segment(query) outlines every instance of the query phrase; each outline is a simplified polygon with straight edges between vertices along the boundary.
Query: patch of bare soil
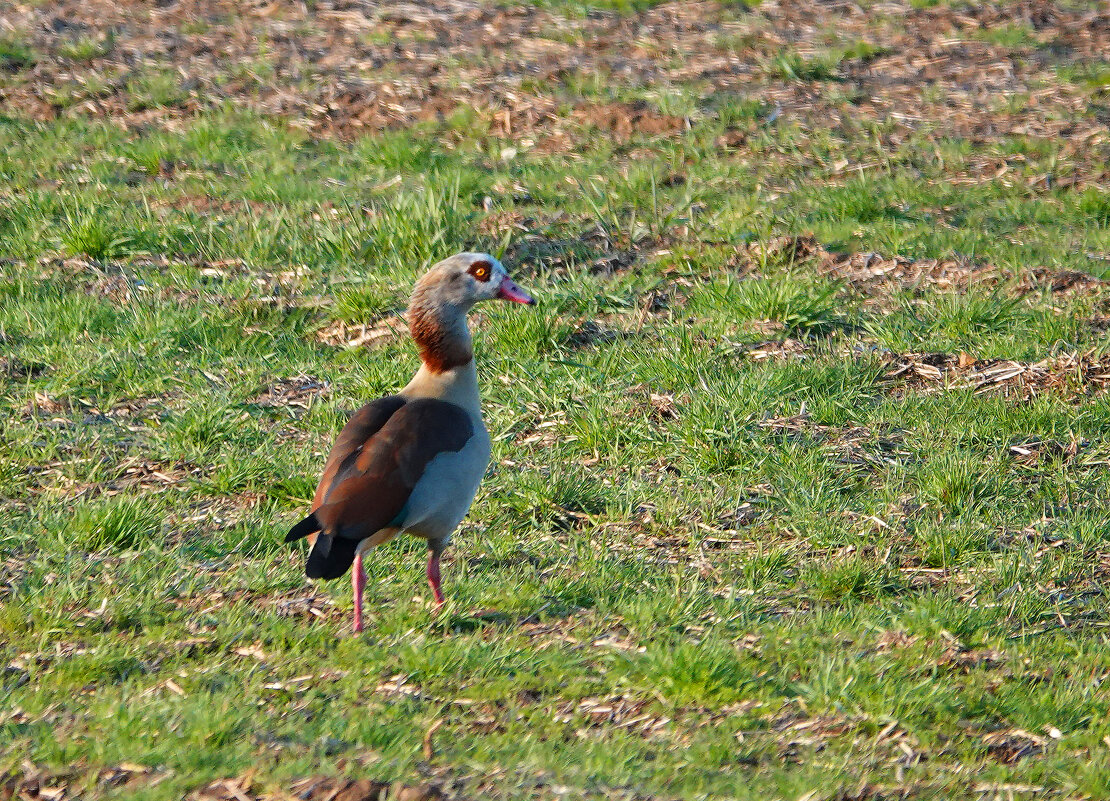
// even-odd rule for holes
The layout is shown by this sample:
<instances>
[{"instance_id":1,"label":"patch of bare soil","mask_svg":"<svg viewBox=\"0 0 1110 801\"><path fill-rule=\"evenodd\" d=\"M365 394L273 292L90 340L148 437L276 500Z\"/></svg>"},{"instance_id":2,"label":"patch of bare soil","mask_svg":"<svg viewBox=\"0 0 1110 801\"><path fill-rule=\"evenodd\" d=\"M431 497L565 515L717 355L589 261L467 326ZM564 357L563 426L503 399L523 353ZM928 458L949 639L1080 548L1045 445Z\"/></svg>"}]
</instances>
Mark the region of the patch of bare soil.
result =
<instances>
[{"instance_id":1,"label":"patch of bare soil","mask_svg":"<svg viewBox=\"0 0 1110 801\"><path fill-rule=\"evenodd\" d=\"M1004 764L1013 764L1026 757L1037 755L1044 751L1046 745L1050 742L1050 738L1038 735L1019 729L1011 729L990 733L982 737L982 741L988 753L995 759Z\"/></svg>"},{"instance_id":2,"label":"patch of bare soil","mask_svg":"<svg viewBox=\"0 0 1110 801\"><path fill-rule=\"evenodd\" d=\"M634 134L653 135L665 135L678 133L686 126L683 118L658 113L654 111L643 102L633 104L614 103L610 104L586 104L578 107L575 111L575 116L583 122L611 133L620 141L628 141Z\"/></svg>"},{"instance_id":3,"label":"patch of bare soil","mask_svg":"<svg viewBox=\"0 0 1110 801\"><path fill-rule=\"evenodd\" d=\"M24 582L31 572L26 559L23 554L15 554L0 562L0 600L10 597L15 595L20 585Z\"/></svg>"},{"instance_id":4,"label":"patch of bare soil","mask_svg":"<svg viewBox=\"0 0 1110 801\"><path fill-rule=\"evenodd\" d=\"M860 295L877 298L905 291L929 290L964 293L973 288L979 290L1005 286L1018 295L1047 292L1056 295L1088 295L1107 291L1108 282L1077 271L1037 267L1016 271L994 265L956 258L940 259L913 259L870 252L844 253L830 252L811 235L775 237L765 242L750 242L732 258L729 266L744 273L756 273L767 264L803 267L814 270L820 275L840 281Z\"/></svg>"},{"instance_id":5,"label":"patch of bare soil","mask_svg":"<svg viewBox=\"0 0 1110 801\"><path fill-rule=\"evenodd\" d=\"M0 801L73 801L88 796L90 779L88 773L77 768L62 772L51 772L25 760L20 766L0 775ZM153 786L168 777L168 773L149 767L132 763L122 763L95 772L92 781L99 794L109 792L116 788L129 788L133 791L142 786Z\"/></svg>"},{"instance_id":6,"label":"patch of bare soil","mask_svg":"<svg viewBox=\"0 0 1110 801\"><path fill-rule=\"evenodd\" d=\"M292 407L307 408L312 399L328 394L331 388L330 383L310 376L302 375L296 377L281 379L271 384L253 398L251 402L259 406L271 408Z\"/></svg>"},{"instance_id":7,"label":"patch of bare soil","mask_svg":"<svg viewBox=\"0 0 1110 801\"><path fill-rule=\"evenodd\" d=\"M563 339L566 347L576 350L604 345L633 337L630 333L619 329L606 326L594 320L587 320L580 325Z\"/></svg>"},{"instance_id":8,"label":"patch of bare soil","mask_svg":"<svg viewBox=\"0 0 1110 801\"><path fill-rule=\"evenodd\" d=\"M777 417L761 421L758 425L779 438L812 445L821 445L836 454L837 461L842 464L877 469L882 469L893 459L908 456L905 446L903 433L896 430L879 433L868 428L859 426L828 426L814 423L806 412L792 417Z\"/></svg>"},{"instance_id":9,"label":"patch of bare soil","mask_svg":"<svg viewBox=\"0 0 1110 801\"><path fill-rule=\"evenodd\" d=\"M554 95L523 90L521 76L535 76L534 84L558 86L580 70L614 73L614 58L627 63L628 45L642 26L615 15L572 21L532 7L505 8L464 0L395 4L333 0L309 5L288 0L246 5L223 0L178 0L155 4L98 0L64 0L44 6L16 6L3 16L7 27L25 37L38 54L34 64L0 82L0 100L36 120L71 114L105 116L134 128L153 124L175 125L198 110L227 102L265 114L284 116L315 134L346 136L477 112L504 137L570 142L559 126L594 124L621 135L677 133L684 121L637 104L586 104L562 118ZM693 13L673 11L652 22L662 38L682 32L688 37L714 29L718 7L698 4ZM659 73L652 54L639 47L630 70L637 82L649 81ZM97 41L102 52L89 58L72 57L72 43L77 39ZM565 29L580 30L582 38L573 44L563 42Z\"/></svg>"},{"instance_id":10,"label":"patch of bare soil","mask_svg":"<svg viewBox=\"0 0 1110 801\"><path fill-rule=\"evenodd\" d=\"M321 776L298 779L281 788L271 787L255 780L253 771L242 776L216 780L196 789L186 797L186 801L319 801L444 801L458 796L449 796L436 784L407 785L402 783L364 779L356 780ZM25 761L19 768L0 775L0 801L75 801L88 796L89 772L79 769L62 772L52 772ZM168 773L133 763L121 764L94 772L94 782L99 794L121 787L131 788L133 792L143 786L152 786L168 777Z\"/></svg>"},{"instance_id":11,"label":"patch of bare soil","mask_svg":"<svg viewBox=\"0 0 1110 801\"><path fill-rule=\"evenodd\" d=\"M758 343L746 350L746 355L754 361L777 360L788 360L794 358L804 357L808 346L802 341L787 337L782 340L770 340Z\"/></svg>"},{"instance_id":12,"label":"patch of bare soil","mask_svg":"<svg viewBox=\"0 0 1110 801\"><path fill-rule=\"evenodd\" d=\"M133 128L179 125L199 110L228 104L287 119L317 136L345 136L455 117L464 126L469 119L525 147L562 151L575 147L583 127L602 128L621 141L634 135L675 136L689 123L659 107L661 91L680 86L697 101L690 122L718 114L723 97L761 100L772 118L851 134L874 122L884 123L883 146L895 146L915 130L980 140L1011 136L1051 137L1065 142L1063 159L1087 167L1088 175L1043 176L1048 183L1106 181L1107 105L1092 82L1063 80L1056 69L1063 64L1098 64L1110 48L1110 9L1032 0L913 8L909 0L881 3L768 0L748 10L734 3L672 2L635 15L596 12L576 19L531 6L447 0L400 4L362 0L277 0L246 4L225 0L60 0L50 3L13 3L0 12L1 26L28 42L36 55L32 62L0 76L0 103L36 120L76 114L104 117ZM803 79L776 66L785 54L803 61L826 58L838 48L847 49L818 80ZM956 179L968 183L1011 180L1012 165L984 160ZM1018 44L997 44L983 32L1001 24L1024 27L1029 34ZM722 137L721 148L744 150L744 133L734 130ZM872 165L834 165L833 175ZM99 43L91 52L74 46L83 40Z\"/></svg>"},{"instance_id":13,"label":"patch of bare soil","mask_svg":"<svg viewBox=\"0 0 1110 801\"><path fill-rule=\"evenodd\" d=\"M293 781L287 789L274 791L257 789L251 775L240 777L217 780L197 789L187 797L188 801L282 801L292 798L307 801L395 801L442 801L448 798L439 786L431 784L412 786L399 783L362 779L356 780L328 777L312 777Z\"/></svg>"},{"instance_id":14,"label":"patch of bare soil","mask_svg":"<svg viewBox=\"0 0 1110 801\"><path fill-rule=\"evenodd\" d=\"M307 622L339 623L345 619L345 614L329 596L317 593L311 588L286 591L266 593L244 589L228 590L214 590L204 593L181 597L174 600L175 606L192 610L202 614L237 605L273 608L280 617L302 618ZM245 656L252 656L264 662L267 657L258 647L247 653L235 652Z\"/></svg>"},{"instance_id":15,"label":"patch of bare soil","mask_svg":"<svg viewBox=\"0 0 1110 801\"><path fill-rule=\"evenodd\" d=\"M624 694L610 697L588 698L559 704L553 716L554 721L576 725L578 736L584 737L601 730L622 729L635 736L649 737L665 731L672 719L653 709L654 702L646 699L637 699Z\"/></svg>"},{"instance_id":16,"label":"patch of bare soil","mask_svg":"<svg viewBox=\"0 0 1110 801\"><path fill-rule=\"evenodd\" d=\"M9 356L0 356L0 377L4 377L22 380L38 377L48 369L46 365L24 361L18 358Z\"/></svg>"},{"instance_id":17,"label":"patch of bare soil","mask_svg":"<svg viewBox=\"0 0 1110 801\"><path fill-rule=\"evenodd\" d=\"M1035 363L1025 363L1008 360L978 360L966 354L908 354L893 357L886 378L913 387L919 391L937 391L955 389L973 389L976 393L999 392L1004 396L1027 400L1044 393L1055 392L1068 397L1088 395L1103 390L1110 382L1110 359L1088 353L1061 354Z\"/></svg>"},{"instance_id":18,"label":"patch of bare soil","mask_svg":"<svg viewBox=\"0 0 1110 801\"><path fill-rule=\"evenodd\" d=\"M320 329L316 335L318 341L329 345L356 348L362 347L375 348L399 341L407 336L408 326L404 318L398 315L394 315L372 324L336 321Z\"/></svg>"}]
</instances>

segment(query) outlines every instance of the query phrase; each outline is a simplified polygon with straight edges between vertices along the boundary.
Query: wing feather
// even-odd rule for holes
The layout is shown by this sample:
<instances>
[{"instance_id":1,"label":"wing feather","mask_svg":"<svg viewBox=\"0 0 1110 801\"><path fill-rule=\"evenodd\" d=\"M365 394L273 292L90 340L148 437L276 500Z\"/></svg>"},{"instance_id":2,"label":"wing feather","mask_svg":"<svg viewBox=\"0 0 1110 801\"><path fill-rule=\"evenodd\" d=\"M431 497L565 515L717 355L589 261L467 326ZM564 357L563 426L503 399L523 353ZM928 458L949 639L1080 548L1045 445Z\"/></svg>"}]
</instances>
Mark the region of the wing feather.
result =
<instances>
[{"instance_id":1,"label":"wing feather","mask_svg":"<svg viewBox=\"0 0 1110 801\"><path fill-rule=\"evenodd\" d=\"M407 402L398 397L400 403L376 429L370 430L378 414L373 409L357 425L354 417L339 437L316 494L313 511L323 530L344 538L361 540L395 524L428 463L441 453L461 450L474 434L474 425L468 413L456 404L434 399L419 399ZM362 416L365 406L356 417Z\"/></svg>"}]
</instances>

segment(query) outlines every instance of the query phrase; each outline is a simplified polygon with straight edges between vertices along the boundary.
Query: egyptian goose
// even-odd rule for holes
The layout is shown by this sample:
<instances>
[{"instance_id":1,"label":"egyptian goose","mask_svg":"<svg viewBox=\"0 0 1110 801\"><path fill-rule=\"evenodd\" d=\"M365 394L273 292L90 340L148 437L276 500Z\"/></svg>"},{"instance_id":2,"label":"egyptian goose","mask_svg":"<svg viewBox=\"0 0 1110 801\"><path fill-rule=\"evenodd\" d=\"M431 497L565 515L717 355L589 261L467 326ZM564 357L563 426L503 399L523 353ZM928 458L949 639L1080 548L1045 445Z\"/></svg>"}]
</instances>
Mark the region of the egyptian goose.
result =
<instances>
[{"instance_id":1,"label":"egyptian goose","mask_svg":"<svg viewBox=\"0 0 1110 801\"><path fill-rule=\"evenodd\" d=\"M401 392L370 402L357 411L341 431L329 455L308 516L289 531L286 543L309 535L312 546L305 565L308 578L333 579L341 577L353 564L354 632L362 631L363 553L405 531L428 540L427 579L438 607L445 601L440 584L439 559L452 534L469 509L490 458L490 440L481 414L478 384L466 314L477 301L498 298L531 306L536 301L514 283L499 260L485 253L461 253L435 264L415 285L406 318L423 364Z\"/></svg>"}]
</instances>

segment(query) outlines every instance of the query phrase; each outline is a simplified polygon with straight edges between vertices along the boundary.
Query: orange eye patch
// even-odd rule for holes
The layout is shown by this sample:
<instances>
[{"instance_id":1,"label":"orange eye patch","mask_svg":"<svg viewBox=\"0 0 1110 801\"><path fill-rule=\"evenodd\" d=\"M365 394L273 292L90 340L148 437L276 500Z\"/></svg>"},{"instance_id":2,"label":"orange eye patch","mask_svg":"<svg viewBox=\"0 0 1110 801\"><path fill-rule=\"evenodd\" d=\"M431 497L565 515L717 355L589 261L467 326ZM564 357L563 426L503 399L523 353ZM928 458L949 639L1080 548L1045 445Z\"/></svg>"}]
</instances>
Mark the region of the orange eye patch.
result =
<instances>
[{"instance_id":1,"label":"orange eye patch","mask_svg":"<svg viewBox=\"0 0 1110 801\"><path fill-rule=\"evenodd\" d=\"M489 280L492 266L489 262L481 261L474 264L469 268L468 272L478 280L484 282Z\"/></svg>"}]
</instances>

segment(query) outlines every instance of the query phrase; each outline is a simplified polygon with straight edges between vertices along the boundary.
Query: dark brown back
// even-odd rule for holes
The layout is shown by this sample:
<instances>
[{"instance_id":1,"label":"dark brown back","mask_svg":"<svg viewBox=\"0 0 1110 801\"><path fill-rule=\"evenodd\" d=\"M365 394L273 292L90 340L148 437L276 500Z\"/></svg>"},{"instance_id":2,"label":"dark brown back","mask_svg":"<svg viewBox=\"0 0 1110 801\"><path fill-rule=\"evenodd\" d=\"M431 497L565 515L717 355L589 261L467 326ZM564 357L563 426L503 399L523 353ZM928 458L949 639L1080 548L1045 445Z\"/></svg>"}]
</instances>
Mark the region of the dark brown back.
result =
<instances>
[{"instance_id":1,"label":"dark brown back","mask_svg":"<svg viewBox=\"0 0 1110 801\"><path fill-rule=\"evenodd\" d=\"M455 404L433 399L419 399L407 402L398 396L390 396L363 407L343 429L332 451L316 494L313 510L322 530L346 539L362 540L385 528L398 524L413 489L430 461L440 453L461 451L473 434L473 425L467 412Z\"/></svg>"}]
</instances>

